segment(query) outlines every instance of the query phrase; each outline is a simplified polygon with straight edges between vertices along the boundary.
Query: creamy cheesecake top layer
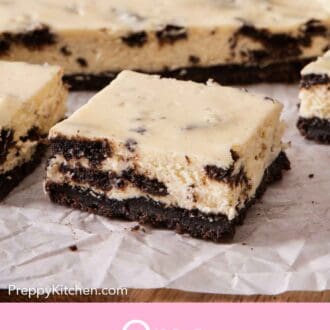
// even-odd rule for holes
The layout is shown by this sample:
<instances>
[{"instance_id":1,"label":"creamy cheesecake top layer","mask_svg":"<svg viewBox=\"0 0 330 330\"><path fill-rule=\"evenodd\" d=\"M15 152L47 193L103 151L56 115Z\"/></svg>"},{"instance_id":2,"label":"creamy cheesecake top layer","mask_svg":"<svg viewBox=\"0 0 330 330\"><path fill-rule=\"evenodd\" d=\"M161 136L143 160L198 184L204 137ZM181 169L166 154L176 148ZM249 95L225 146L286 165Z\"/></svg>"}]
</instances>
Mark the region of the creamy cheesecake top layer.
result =
<instances>
[{"instance_id":1,"label":"creamy cheesecake top layer","mask_svg":"<svg viewBox=\"0 0 330 330\"><path fill-rule=\"evenodd\" d=\"M58 30L66 29L79 30L86 28L107 28L113 30L135 30L154 29L166 24L195 27L193 26L234 25L250 24L258 27L265 27L275 31L279 31L305 23L311 19L330 20L330 2L326 0L307 1L303 0L140 0L136 1L128 0L11 0L9 1L0 1L0 31L18 31L34 29L42 23L48 25L53 29Z\"/></svg>"},{"instance_id":2,"label":"creamy cheesecake top layer","mask_svg":"<svg viewBox=\"0 0 330 330\"><path fill-rule=\"evenodd\" d=\"M317 61L311 63L305 67L302 71L302 75L315 74L326 74L330 76L330 52L329 50L326 54L321 57L318 58Z\"/></svg>"},{"instance_id":3,"label":"creamy cheesecake top layer","mask_svg":"<svg viewBox=\"0 0 330 330\"><path fill-rule=\"evenodd\" d=\"M21 105L35 95L39 93L41 89L53 79L57 75L61 75L62 70L59 66L39 65L33 65L20 62L12 62L0 61L0 126L4 126L10 122L11 118L15 115L16 111L20 109Z\"/></svg>"},{"instance_id":4,"label":"creamy cheesecake top layer","mask_svg":"<svg viewBox=\"0 0 330 330\"><path fill-rule=\"evenodd\" d=\"M232 163L231 150L246 143L266 119L275 113L279 118L282 108L281 104L271 99L253 95L244 90L220 86L211 82L206 85L192 82L185 82L127 71L123 71L114 82L99 93L68 119L54 127L51 131L50 136L64 135L70 138L82 137L93 139L104 138L122 143L133 141L138 150L145 152L154 152L194 156L206 161L218 161L224 166Z\"/></svg>"}]
</instances>

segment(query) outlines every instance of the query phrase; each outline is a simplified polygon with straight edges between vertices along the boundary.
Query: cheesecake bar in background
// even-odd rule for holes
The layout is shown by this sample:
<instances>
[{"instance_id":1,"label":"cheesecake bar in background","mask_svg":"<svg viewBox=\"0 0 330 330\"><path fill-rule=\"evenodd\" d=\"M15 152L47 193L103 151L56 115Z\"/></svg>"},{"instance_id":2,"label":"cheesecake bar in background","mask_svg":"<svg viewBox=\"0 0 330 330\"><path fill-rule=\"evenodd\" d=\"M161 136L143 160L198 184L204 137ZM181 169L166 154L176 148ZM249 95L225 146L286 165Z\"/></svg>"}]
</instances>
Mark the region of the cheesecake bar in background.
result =
<instances>
[{"instance_id":1,"label":"cheesecake bar in background","mask_svg":"<svg viewBox=\"0 0 330 330\"><path fill-rule=\"evenodd\" d=\"M297 125L301 133L308 139L323 143L330 144L330 51L316 61L308 65L303 69L299 95L300 103L299 119Z\"/></svg>"},{"instance_id":2,"label":"cheesecake bar in background","mask_svg":"<svg viewBox=\"0 0 330 330\"><path fill-rule=\"evenodd\" d=\"M204 82L211 78L223 84L239 84L265 81L274 82L286 82L299 81L299 74L302 67L322 54L329 45L330 17L330 1L280 0L156 0L110 0L12 0L0 2L0 59L38 63L50 63L62 66L65 71L65 78L71 85L72 89L99 89L105 86L121 71L126 69L149 73L154 73L185 80Z\"/></svg>"},{"instance_id":3,"label":"cheesecake bar in background","mask_svg":"<svg viewBox=\"0 0 330 330\"><path fill-rule=\"evenodd\" d=\"M40 162L45 150L44 139L46 139L50 128L60 120L64 118L64 114L66 110L67 91L63 84L62 79L63 73L62 69L56 66L42 65L34 65L18 62L10 62L0 61L0 200L4 198L25 176L32 172Z\"/></svg>"},{"instance_id":4,"label":"cheesecake bar in background","mask_svg":"<svg viewBox=\"0 0 330 330\"><path fill-rule=\"evenodd\" d=\"M223 87L211 82L206 85L193 82L186 82L128 71L124 71L106 88L100 92L68 119L58 124L50 130L51 156L48 162L45 188L53 202L112 218L123 218L174 230L196 237L216 241L233 237L236 225L242 222L247 210L272 182L282 178L282 171L291 168L281 141L284 127L280 119L282 105L270 98L253 95L244 90Z\"/></svg>"}]
</instances>

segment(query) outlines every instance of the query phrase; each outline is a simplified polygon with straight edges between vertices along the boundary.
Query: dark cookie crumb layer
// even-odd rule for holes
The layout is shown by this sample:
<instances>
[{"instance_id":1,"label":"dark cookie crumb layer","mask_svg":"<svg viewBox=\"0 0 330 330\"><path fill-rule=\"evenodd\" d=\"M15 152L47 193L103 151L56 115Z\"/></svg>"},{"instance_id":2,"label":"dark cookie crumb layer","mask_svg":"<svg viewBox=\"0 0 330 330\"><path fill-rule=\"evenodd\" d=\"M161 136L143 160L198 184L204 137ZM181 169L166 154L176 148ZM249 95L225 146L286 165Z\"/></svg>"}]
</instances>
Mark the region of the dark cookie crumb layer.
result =
<instances>
[{"instance_id":1,"label":"dark cookie crumb layer","mask_svg":"<svg viewBox=\"0 0 330 330\"><path fill-rule=\"evenodd\" d=\"M149 194L157 196L166 196L168 195L168 191L166 185L162 182L158 181L158 180L153 178L149 178L144 175L137 173L132 169L130 169L123 172L123 178L137 188L146 193Z\"/></svg>"},{"instance_id":2,"label":"dark cookie crumb layer","mask_svg":"<svg viewBox=\"0 0 330 330\"><path fill-rule=\"evenodd\" d=\"M268 185L282 178L282 171L290 169L290 162L283 151L269 168L265 171L263 179L256 193L256 196L246 204L245 208L240 210L239 215L233 220L229 222L225 215L219 214L209 214L203 213L197 210L188 210L176 207L168 207L165 205L147 198L136 198L124 200L119 200L109 199L102 195L91 194L89 190L71 186L67 184L59 184L52 182L46 183L46 189L52 201L56 203L111 218L119 218L129 220L138 221L142 224L149 224L156 227L175 230L181 234L186 233L196 238L200 238L217 242L221 242L232 239L234 235L236 226L243 223L247 211L254 203L256 199L261 197Z\"/></svg>"},{"instance_id":3,"label":"dark cookie crumb layer","mask_svg":"<svg viewBox=\"0 0 330 330\"><path fill-rule=\"evenodd\" d=\"M30 161L23 164L23 165L16 167L12 170L0 175L0 201L4 199L23 179L34 171L36 167L40 164L43 157L46 151L46 145L40 143L37 148L35 153Z\"/></svg>"},{"instance_id":4,"label":"dark cookie crumb layer","mask_svg":"<svg viewBox=\"0 0 330 330\"><path fill-rule=\"evenodd\" d=\"M326 74L305 74L307 75L303 75L300 82L300 87L303 88L308 89L312 87L312 86L319 85L330 84L330 77Z\"/></svg>"},{"instance_id":5,"label":"dark cookie crumb layer","mask_svg":"<svg viewBox=\"0 0 330 330\"><path fill-rule=\"evenodd\" d=\"M59 137L51 139L51 147L52 155L61 154L67 160L74 158L80 159L81 158L87 158L91 163L96 165L105 159L112 156L112 152L111 147L106 140L87 140L80 138L68 140L64 137L65 138Z\"/></svg>"},{"instance_id":6,"label":"dark cookie crumb layer","mask_svg":"<svg viewBox=\"0 0 330 330\"><path fill-rule=\"evenodd\" d=\"M104 191L111 191L113 188L118 189L124 189L127 185L129 183L135 187L148 194L156 196L166 196L168 193L166 185L156 179L149 178L136 172L132 169L126 170L120 175L113 172L103 171L93 168L78 167L72 168L61 163L59 170L62 174L69 174L72 181L79 184L88 184Z\"/></svg>"},{"instance_id":7,"label":"dark cookie crumb layer","mask_svg":"<svg viewBox=\"0 0 330 330\"><path fill-rule=\"evenodd\" d=\"M95 91L100 90L107 86L110 82L114 80L119 73L106 72L96 74L87 74L81 73L77 74L65 75L63 79L66 84L68 85L70 90L75 91L81 91L88 90Z\"/></svg>"},{"instance_id":8,"label":"dark cookie crumb layer","mask_svg":"<svg viewBox=\"0 0 330 330\"><path fill-rule=\"evenodd\" d=\"M248 186L249 184L249 180L244 169L245 168L241 168L239 172L237 174L233 174L234 168L234 166L232 166L227 169L223 169L216 166L210 165L205 166L205 171L208 177L212 180L223 182L230 184L232 186L237 186L241 184Z\"/></svg>"},{"instance_id":9,"label":"dark cookie crumb layer","mask_svg":"<svg viewBox=\"0 0 330 330\"><path fill-rule=\"evenodd\" d=\"M158 74L164 77L175 78L181 80L190 80L198 82L205 82L211 79L223 85L233 85L248 84L264 82L275 83L279 82L284 83L292 83L300 81L300 72L303 67L315 59L310 57L309 59L287 62L274 63L264 67L260 67L257 65L246 66L242 65L222 65L207 67L202 67L195 65L190 67L173 70L165 70L161 72L146 72L144 73ZM80 74L66 75L63 80L69 84L71 90L79 91L80 90L99 90L108 85L111 81L115 79L119 72L104 72L99 74Z\"/></svg>"},{"instance_id":10,"label":"dark cookie crumb layer","mask_svg":"<svg viewBox=\"0 0 330 330\"><path fill-rule=\"evenodd\" d=\"M319 117L307 118L299 117L297 124L297 126L302 135L306 138L310 140L313 140L320 143L326 144L330 144L330 120L318 118Z\"/></svg>"}]
</instances>

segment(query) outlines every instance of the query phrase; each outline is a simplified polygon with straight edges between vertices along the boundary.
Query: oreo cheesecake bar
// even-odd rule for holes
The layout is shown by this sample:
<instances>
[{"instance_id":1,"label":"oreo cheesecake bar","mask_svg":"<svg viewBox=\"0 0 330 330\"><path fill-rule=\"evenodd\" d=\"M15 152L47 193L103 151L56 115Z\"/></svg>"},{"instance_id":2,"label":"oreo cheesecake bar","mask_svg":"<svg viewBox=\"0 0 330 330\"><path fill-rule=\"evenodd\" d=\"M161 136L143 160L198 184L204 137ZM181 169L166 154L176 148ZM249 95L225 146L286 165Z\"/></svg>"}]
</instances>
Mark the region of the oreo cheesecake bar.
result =
<instances>
[{"instance_id":1,"label":"oreo cheesecake bar","mask_svg":"<svg viewBox=\"0 0 330 330\"><path fill-rule=\"evenodd\" d=\"M149 73L156 73L167 77L204 82L211 78L224 84L240 84L264 81L275 82L285 82L298 81L301 68L312 60L321 55L329 44L330 16L330 1L280 0L186 0L141 0L137 1L125 0L100 0L96 1L84 0L12 0L0 2L0 58L7 60L16 60L38 63L46 62L63 66L65 70L65 78L73 89L99 89L105 86L121 71L126 69Z\"/></svg>"},{"instance_id":2,"label":"oreo cheesecake bar","mask_svg":"<svg viewBox=\"0 0 330 330\"><path fill-rule=\"evenodd\" d=\"M305 67L302 72L302 78L300 86L300 92L299 96L300 100L300 109L298 123L297 125L301 133L308 139L317 141L323 143L330 144L330 50L322 57Z\"/></svg>"},{"instance_id":3,"label":"oreo cheesecake bar","mask_svg":"<svg viewBox=\"0 0 330 330\"><path fill-rule=\"evenodd\" d=\"M274 100L250 94L244 90L222 87L212 82L206 85L193 82L186 82L128 71L123 71L110 85L95 96L84 106L69 118L52 128L49 135L51 143L52 155L48 162L45 187L52 201L64 205L111 218L123 218L174 230L196 237L216 241L233 236L236 225L242 222L247 210L256 198L260 197L270 183L282 178L282 170L288 170L290 166L282 144L283 124L280 119L282 106Z\"/></svg>"},{"instance_id":4,"label":"oreo cheesecake bar","mask_svg":"<svg viewBox=\"0 0 330 330\"><path fill-rule=\"evenodd\" d=\"M39 163L45 150L44 139L47 137L49 129L65 116L67 91L62 82L62 69L56 66L42 65L34 65L18 62L10 62L0 61L0 200L6 197L9 192L27 175L32 172Z\"/></svg>"}]
</instances>

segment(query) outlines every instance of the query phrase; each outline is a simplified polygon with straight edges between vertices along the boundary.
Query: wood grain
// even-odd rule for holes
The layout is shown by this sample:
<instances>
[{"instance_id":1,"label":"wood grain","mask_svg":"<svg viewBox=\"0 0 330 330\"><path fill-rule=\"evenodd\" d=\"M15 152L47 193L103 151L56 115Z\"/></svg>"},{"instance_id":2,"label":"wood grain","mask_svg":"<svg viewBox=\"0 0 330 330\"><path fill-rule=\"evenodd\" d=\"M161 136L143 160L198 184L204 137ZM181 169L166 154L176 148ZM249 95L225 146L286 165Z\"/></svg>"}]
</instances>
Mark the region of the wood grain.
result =
<instances>
[{"instance_id":1,"label":"wood grain","mask_svg":"<svg viewBox=\"0 0 330 330\"><path fill-rule=\"evenodd\" d=\"M206 302L274 302L330 302L330 291L320 292L290 292L279 295L270 296L260 295L247 296L239 295L220 295L186 292L177 290L165 289L156 289L148 290L130 289L127 296L104 296L100 295L86 296L52 296L47 299L43 298L37 299L27 299L27 297L21 296L9 296L7 290L0 290L0 302Z\"/></svg>"}]
</instances>

